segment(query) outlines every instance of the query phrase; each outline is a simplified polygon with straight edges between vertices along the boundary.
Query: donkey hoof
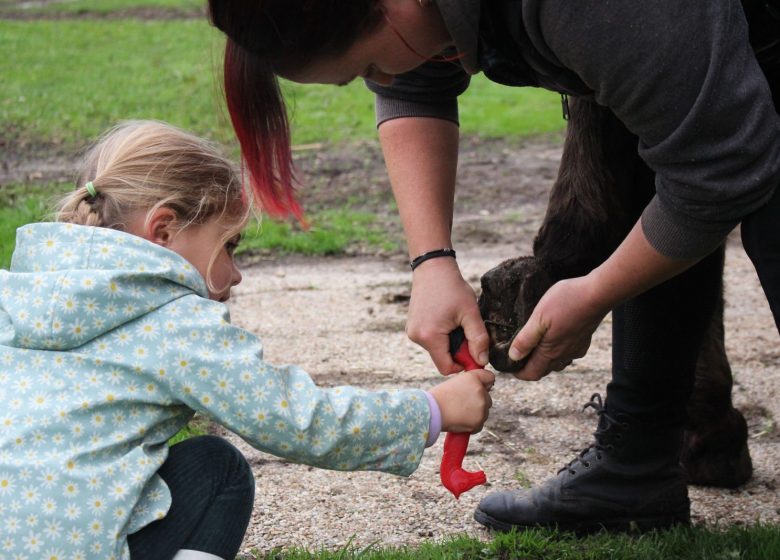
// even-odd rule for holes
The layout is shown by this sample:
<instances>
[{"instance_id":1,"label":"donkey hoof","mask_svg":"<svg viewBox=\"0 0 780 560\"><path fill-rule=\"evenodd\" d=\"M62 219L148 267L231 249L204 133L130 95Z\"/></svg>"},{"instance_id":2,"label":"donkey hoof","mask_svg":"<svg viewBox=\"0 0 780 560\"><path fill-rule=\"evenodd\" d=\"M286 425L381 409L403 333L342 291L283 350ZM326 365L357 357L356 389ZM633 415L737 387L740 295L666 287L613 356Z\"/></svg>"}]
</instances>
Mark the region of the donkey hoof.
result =
<instances>
[{"instance_id":1,"label":"donkey hoof","mask_svg":"<svg viewBox=\"0 0 780 560\"><path fill-rule=\"evenodd\" d=\"M715 426L709 425L701 429L686 430L681 462L686 471L689 484L728 488L735 488L750 480L753 470L748 445L748 437L747 424L742 414L733 408L720 419L713 419Z\"/></svg>"},{"instance_id":2,"label":"donkey hoof","mask_svg":"<svg viewBox=\"0 0 780 560\"><path fill-rule=\"evenodd\" d=\"M524 366L526 360L514 361L509 358L508 353L511 342L530 316L535 306L553 282L547 270L533 257L520 257L507 260L485 273L480 280L482 289L479 301L479 307L490 337L489 361L496 370L504 372L517 372Z\"/></svg>"}]
</instances>

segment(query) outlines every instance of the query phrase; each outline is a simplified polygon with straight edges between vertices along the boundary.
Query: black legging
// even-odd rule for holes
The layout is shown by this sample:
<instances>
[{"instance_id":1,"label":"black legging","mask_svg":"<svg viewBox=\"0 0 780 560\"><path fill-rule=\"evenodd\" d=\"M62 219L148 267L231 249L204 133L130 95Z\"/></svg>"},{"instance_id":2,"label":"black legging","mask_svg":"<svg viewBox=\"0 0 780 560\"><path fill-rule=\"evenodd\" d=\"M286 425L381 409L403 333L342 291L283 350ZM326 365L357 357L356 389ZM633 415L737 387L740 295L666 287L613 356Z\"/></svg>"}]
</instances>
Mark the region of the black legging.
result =
<instances>
[{"instance_id":1,"label":"black legging","mask_svg":"<svg viewBox=\"0 0 780 560\"><path fill-rule=\"evenodd\" d=\"M695 368L703 339L720 297L723 251L718 250L685 272L618 307L613 312L613 377L607 389L609 409L629 414L640 421L659 425L680 426L685 422L685 408L693 389Z\"/></svg>"}]
</instances>

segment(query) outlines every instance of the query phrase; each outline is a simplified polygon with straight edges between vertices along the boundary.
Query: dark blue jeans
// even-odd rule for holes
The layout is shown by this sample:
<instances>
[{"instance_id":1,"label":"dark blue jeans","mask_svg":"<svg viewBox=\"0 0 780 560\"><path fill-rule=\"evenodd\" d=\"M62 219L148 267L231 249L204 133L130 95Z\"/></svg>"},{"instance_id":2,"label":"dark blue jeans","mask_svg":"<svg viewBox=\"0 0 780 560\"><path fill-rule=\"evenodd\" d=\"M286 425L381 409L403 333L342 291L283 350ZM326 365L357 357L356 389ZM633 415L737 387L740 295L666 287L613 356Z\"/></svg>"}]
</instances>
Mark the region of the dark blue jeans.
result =
<instances>
[{"instance_id":1,"label":"dark blue jeans","mask_svg":"<svg viewBox=\"0 0 780 560\"><path fill-rule=\"evenodd\" d=\"M179 549L199 550L229 560L233 560L239 549L248 525L252 510L255 484L250 466L239 450L222 438L213 436L199 436L181 442L171 447L168 458L158 472L168 486L172 495L172 505L166 517L152 523L128 537L131 558L142 560L170 560Z\"/></svg>"}]
</instances>

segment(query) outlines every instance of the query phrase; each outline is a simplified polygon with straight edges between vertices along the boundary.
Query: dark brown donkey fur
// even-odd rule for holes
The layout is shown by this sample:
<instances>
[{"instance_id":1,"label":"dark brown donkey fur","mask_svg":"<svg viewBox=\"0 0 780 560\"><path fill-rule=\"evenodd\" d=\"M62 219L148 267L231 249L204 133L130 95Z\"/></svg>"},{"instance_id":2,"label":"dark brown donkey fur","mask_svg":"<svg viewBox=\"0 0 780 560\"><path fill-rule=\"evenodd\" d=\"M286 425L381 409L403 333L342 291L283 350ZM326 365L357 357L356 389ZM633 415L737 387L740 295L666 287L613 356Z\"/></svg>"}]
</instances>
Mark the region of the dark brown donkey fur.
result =
<instances>
[{"instance_id":1,"label":"dark brown donkey fur","mask_svg":"<svg viewBox=\"0 0 780 560\"><path fill-rule=\"evenodd\" d=\"M564 278L584 275L605 260L625 236L654 192L654 174L636 154L637 140L610 111L593 103L571 99L570 104L570 119L558 177L552 190L546 216L534 242L533 256L510 259L482 276L481 310L491 336L490 363L500 371L517 371L522 363L513 362L507 357L508 346L515 334L526 321L544 292L555 282ZM721 295L699 355L694 390L687 407L688 422L682 459L691 483L716 486L733 487L745 483L752 475L752 465L747 444L747 425L741 413L733 407L731 398L732 376L724 345L722 282L722 260L719 275L711 281L717 282Z\"/></svg>"}]
</instances>

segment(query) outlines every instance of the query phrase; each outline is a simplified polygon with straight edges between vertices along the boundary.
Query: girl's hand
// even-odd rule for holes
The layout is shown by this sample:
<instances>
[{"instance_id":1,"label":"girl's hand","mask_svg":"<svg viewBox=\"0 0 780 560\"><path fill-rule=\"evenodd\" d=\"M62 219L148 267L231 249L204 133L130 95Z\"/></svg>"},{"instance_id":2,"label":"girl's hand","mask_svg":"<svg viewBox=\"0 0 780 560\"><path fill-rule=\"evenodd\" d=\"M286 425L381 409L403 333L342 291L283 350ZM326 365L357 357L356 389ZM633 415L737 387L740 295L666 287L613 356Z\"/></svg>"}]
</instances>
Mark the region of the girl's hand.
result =
<instances>
[{"instance_id":1,"label":"girl's hand","mask_svg":"<svg viewBox=\"0 0 780 560\"><path fill-rule=\"evenodd\" d=\"M480 365L485 365L488 360L489 336L482 320L476 301L475 293L470 286L462 277L455 260L447 257L428 260L414 270L409 311L406 330L408 337L428 351L438 371L445 375L462 371L463 367L453 361L449 351L449 333L459 326L463 327L471 355Z\"/></svg>"},{"instance_id":2,"label":"girl's hand","mask_svg":"<svg viewBox=\"0 0 780 560\"><path fill-rule=\"evenodd\" d=\"M589 348L593 333L609 310L595 303L591 295L591 278L587 276L560 281L553 285L538 303L528 321L511 343L509 357L514 360L518 360L530 354L529 359L521 370L514 374L519 380L539 380L552 371L561 371L575 359L583 357Z\"/></svg>"},{"instance_id":3,"label":"girl's hand","mask_svg":"<svg viewBox=\"0 0 780 560\"><path fill-rule=\"evenodd\" d=\"M472 370L455 374L429 391L434 396L440 409L442 422L442 431L450 432L478 433L487 419L492 402L489 392L495 381L495 376L492 372L485 370Z\"/></svg>"}]
</instances>

